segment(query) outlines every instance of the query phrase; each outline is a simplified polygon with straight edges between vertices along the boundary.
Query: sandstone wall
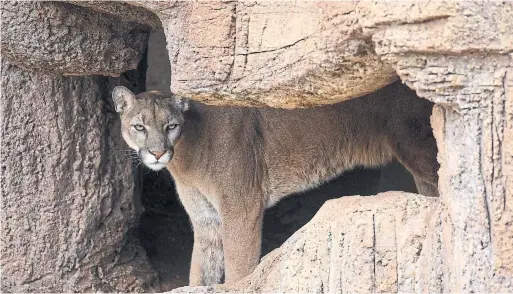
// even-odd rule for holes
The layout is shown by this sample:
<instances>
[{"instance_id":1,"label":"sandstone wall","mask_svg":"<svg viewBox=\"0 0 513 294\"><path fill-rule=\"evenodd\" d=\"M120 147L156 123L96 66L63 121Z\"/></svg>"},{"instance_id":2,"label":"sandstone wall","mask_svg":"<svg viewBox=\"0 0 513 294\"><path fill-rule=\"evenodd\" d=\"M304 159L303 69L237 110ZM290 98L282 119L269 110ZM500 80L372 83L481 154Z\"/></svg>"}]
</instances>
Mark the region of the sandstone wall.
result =
<instances>
[{"instance_id":1,"label":"sandstone wall","mask_svg":"<svg viewBox=\"0 0 513 294\"><path fill-rule=\"evenodd\" d=\"M138 67L143 59L150 27L143 24L127 22L119 18L59 2L29 2L1 1L2 84L1 89L1 171L0 180L2 209L0 214L2 254L0 262L2 270L0 292L142 292L159 290L157 274L148 262L134 230L137 219L137 202L133 195L135 189L130 159L122 152L126 148L119 134L119 119L111 104L110 92L114 86L122 84L136 91L144 90L144 75Z\"/></svg>"},{"instance_id":2,"label":"sandstone wall","mask_svg":"<svg viewBox=\"0 0 513 294\"><path fill-rule=\"evenodd\" d=\"M392 4L385 1L280 1L210 1L206 3L187 1L132 1L127 3L143 6L153 11L160 17L167 36L167 45L172 68L171 85L172 91L214 104L268 105L288 108L310 106L338 102L371 92L397 79L393 65L379 57L390 53L401 54L419 53L442 54L463 54L475 52L486 54L507 54L513 51L512 2L456 1L417 1L411 0Z\"/></svg>"},{"instance_id":3,"label":"sandstone wall","mask_svg":"<svg viewBox=\"0 0 513 294\"><path fill-rule=\"evenodd\" d=\"M2 62L2 142L1 146L2 230L2 292L44 292L143 291L155 288L156 276L146 260L144 253L130 229L136 218L133 197L134 184L132 179L130 162L123 153L124 145L118 131L119 121L110 101L109 90L112 82L103 77L64 77L26 71L6 62Z\"/></svg>"},{"instance_id":4,"label":"sandstone wall","mask_svg":"<svg viewBox=\"0 0 513 294\"><path fill-rule=\"evenodd\" d=\"M149 28L140 24L114 19L106 15L83 9L67 3L57 2L1 1L2 34L1 45L2 55L7 58L13 63L25 69L69 75L117 75L127 70L135 69L139 63L146 46Z\"/></svg>"},{"instance_id":5,"label":"sandstone wall","mask_svg":"<svg viewBox=\"0 0 513 294\"><path fill-rule=\"evenodd\" d=\"M419 63L398 59L398 71L413 88L423 95L439 103L434 109L432 123L439 150L438 159L441 165L439 187L443 209L443 223L444 241L443 254L445 262L444 282L447 289L451 291L496 292L509 292L513 290L513 208L511 204L513 199L513 156L511 147L513 128L513 63L510 57L502 56L482 57L478 55L464 58L456 57L442 57L434 58L430 55L414 59L424 65L419 71ZM454 76L459 77L459 82L454 82ZM440 68L446 73L440 75Z\"/></svg>"}]
</instances>

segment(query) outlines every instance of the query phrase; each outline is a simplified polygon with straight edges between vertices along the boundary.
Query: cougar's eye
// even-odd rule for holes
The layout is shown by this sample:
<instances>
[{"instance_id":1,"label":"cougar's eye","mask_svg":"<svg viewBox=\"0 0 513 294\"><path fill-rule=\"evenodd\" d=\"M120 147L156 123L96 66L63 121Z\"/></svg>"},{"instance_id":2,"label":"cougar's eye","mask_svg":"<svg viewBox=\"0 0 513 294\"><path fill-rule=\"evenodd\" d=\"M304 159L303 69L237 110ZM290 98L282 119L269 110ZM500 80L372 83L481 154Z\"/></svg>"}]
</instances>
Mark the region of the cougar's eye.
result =
<instances>
[{"instance_id":1,"label":"cougar's eye","mask_svg":"<svg viewBox=\"0 0 513 294\"><path fill-rule=\"evenodd\" d=\"M144 131L145 129L146 128L142 125L138 124L132 126L136 129L134 130L140 131Z\"/></svg>"},{"instance_id":2,"label":"cougar's eye","mask_svg":"<svg viewBox=\"0 0 513 294\"><path fill-rule=\"evenodd\" d=\"M168 126L167 124L166 131L170 131L176 128L177 126L177 124L169 124Z\"/></svg>"}]
</instances>

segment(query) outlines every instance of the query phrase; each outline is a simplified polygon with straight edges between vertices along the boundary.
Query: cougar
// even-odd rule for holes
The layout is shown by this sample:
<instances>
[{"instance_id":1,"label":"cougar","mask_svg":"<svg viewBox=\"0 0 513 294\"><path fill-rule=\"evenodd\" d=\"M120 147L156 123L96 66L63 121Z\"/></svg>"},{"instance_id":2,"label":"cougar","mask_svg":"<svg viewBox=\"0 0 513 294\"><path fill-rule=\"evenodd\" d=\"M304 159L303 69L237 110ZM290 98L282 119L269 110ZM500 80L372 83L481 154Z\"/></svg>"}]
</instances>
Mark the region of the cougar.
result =
<instances>
[{"instance_id":1,"label":"cougar","mask_svg":"<svg viewBox=\"0 0 513 294\"><path fill-rule=\"evenodd\" d=\"M120 113L122 137L146 166L155 171L167 168L173 177L179 197L190 218L194 233L194 241L190 272L190 285L210 285L224 282L235 282L253 271L260 259L262 222L264 210L288 195L315 187L357 166L378 167L396 158L410 171L420 194L437 196L437 149L430 125L432 103L416 96L415 92L398 82L370 94L333 105L291 110L273 108L227 107L206 105L174 94L152 91L136 95L126 88L118 85L112 93L116 111Z\"/></svg>"}]
</instances>

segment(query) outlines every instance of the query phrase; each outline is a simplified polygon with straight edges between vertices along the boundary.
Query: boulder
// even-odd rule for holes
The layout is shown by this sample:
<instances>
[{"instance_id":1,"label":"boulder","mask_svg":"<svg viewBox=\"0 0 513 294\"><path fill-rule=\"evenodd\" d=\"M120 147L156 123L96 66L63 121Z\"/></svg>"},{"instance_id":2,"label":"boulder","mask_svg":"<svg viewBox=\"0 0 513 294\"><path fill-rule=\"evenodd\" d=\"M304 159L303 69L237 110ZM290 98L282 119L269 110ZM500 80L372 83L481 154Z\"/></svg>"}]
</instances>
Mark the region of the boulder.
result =
<instances>
[{"instance_id":1,"label":"boulder","mask_svg":"<svg viewBox=\"0 0 513 294\"><path fill-rule=\"evenodd\" d=\"M461 55L479 53L485 55L507 54L513 51L513 4L506 2L458 1L443 2L409 1L392 4L378 1L295 2L243 1L211 1L207 3L188 1L161 1L157 2L132 1L128 2L154 11L160 18L167 36L168 51L172 70L170 90L211 104L266 105L285 108L304 107L334 103L360 96L378 89L397 79L394 63L385 57L391 54L413 55L420 54Z\"/></svg>"},{"instance_id":2,"label":"boulder","mask_svg":"<svg viewBox=\"0 0 513 294\"><path fill-rule=\"evenodd\" d=\"M72 4L90 9L100 13L114 16L119 19L127 22L131 22L146 25L156 30L162 30L162 25L157 15L142 7L137 7L128 3L124 3L120 1L88 1L80 0L78 1L66 1Z\"/></svg>"},{"instance_id":3,"label":"boulder","mask_svg":"<svg viewBox=\"0 0 513 294\"><path fill-rule=\"evenodd\" d=\"M311 221L299 230L280 247L264 257L253 273L237 283L207 287L184 287L175 290L171 293L207 292L212 293L331 293L410 292L443 292L443 261L440 254L442 245L441 208L438 198L433 198L402 192L388 192L366 197L353 196L327 201Z\"/></svg>"},{"instance_id":4,"label":"boulder","mask_svg":"<svg viewBox=\"0 0 513 294\"><path fill-rule=\"evenodd\" d=\"M136 68L141 60L145 50L150 27L119 19L112 19L112 16L81 8L67 3L55 2L2 1L1 14L2 21L1 36L1 45L2 55L18 66L25 69L47 73L55 73L65 75L94 75L117 76L126 71Z\"/></svg>"}]
</instances>

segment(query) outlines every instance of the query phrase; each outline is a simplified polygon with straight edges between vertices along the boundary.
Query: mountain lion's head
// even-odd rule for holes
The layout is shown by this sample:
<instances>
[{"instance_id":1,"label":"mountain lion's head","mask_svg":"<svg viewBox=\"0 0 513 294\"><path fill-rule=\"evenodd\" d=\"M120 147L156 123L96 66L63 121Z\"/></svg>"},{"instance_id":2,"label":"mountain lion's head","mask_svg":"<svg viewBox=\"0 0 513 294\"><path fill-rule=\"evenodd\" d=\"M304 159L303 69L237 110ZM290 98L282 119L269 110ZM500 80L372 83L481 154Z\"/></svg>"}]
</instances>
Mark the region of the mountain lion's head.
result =
<instances>
[{"instance_id":1,"label":"mountain lion's head","mask_svg":"<svg viewBox=\"0 0 513 294\"><path fill-rule=\"evenodd\" d=\"M118 86L113 89L112 95L116 110L120 114L122 135L128 146L134 150L145 165L153 170L157 171L165 167L168 162L172 159L174 146L180 136L184 121L183 113L189 109L189 100L170 93L165 93L157 91L151 91L135 95L128 89L122 86Z\"/></svg>"}]
</instances>

